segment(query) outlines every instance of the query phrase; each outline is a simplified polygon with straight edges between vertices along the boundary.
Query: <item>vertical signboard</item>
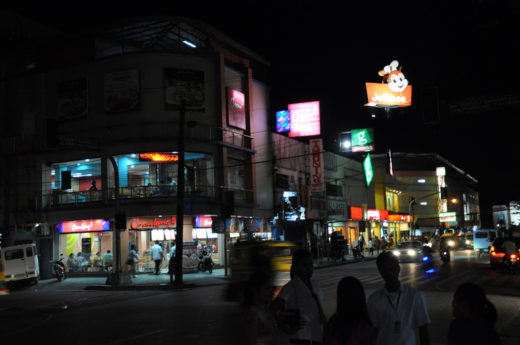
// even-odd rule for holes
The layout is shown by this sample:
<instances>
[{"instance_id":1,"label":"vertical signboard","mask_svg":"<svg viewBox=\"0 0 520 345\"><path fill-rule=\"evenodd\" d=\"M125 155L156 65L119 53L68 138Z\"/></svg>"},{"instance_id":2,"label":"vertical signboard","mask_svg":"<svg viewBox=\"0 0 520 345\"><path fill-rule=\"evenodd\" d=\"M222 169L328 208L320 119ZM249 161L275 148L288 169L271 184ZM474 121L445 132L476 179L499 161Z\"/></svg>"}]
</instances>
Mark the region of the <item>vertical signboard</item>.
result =
<instances>
[{"instance_id":1,"label":"vertical signboard","mask_svg":"<svg viewBox=\"0 0 520 345\"><path fill-rule=\"evenodd\" d=\"M245 98L245 94L239 91L228 88L227 91L227 103L228 121L228 125L242 129L246 129L246 115Z\"/></svg>"},{"instance_id":2,"label":"vertical signboard","mask_svg":"<svg viewBox=\"0 0 520 345\"><path fill-rule=\"evenodd\" d=\"M363 167L365 175L366 186L368 187L370 184L373 178L373 172L370 154L367 154L367 155L363 162Z\"/></svg>"},{"instance_id":3,"label":"vertical signboard","mask_svg":"<svg viewBox=\"0 0 520 345\"><path fill-rule=\"evenodd\" d=\"M324 175L323 145L322 139L313 139L309 141L311 154L310 153L311 165L311 192L325 192Z\"/></svg>"}]
</instances>

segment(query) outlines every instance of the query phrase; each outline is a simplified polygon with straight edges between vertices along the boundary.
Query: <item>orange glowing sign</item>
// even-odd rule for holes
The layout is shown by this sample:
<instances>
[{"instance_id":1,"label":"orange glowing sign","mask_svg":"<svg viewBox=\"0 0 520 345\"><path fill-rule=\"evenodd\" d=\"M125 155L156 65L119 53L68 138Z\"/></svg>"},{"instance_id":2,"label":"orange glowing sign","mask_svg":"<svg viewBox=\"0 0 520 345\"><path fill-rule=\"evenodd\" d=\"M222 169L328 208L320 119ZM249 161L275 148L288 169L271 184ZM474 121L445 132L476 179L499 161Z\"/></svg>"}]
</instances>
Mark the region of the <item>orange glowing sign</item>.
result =
<instances>
[{"instance_id":1,"label":"orange glowing sign","mask_svg":"<svg viewBox=\"0 0 520 345\"><path fill-rule=\"evenodd\" d=\"M165 162L177 162L179 158L178 155L179 154L162 153L155 152L151 153L140 153L139 156L139 160L142 161Z\"/></svg>"},{"instance_id":2,"label":"orange glowing sign","mask_svg":"<svg viewBox=\"0 0 520 345\"><path fill-rule=\"evenodd\" d=\"M384 67L384 69L377 74L383 77L383 83L366 83L368 102L367 106L383 107L388 106L406 107L411 106L412 98L412 86L408 84L408 81L405 76L401 71L402 67L397 68L399 64L395 59L390 65Z\"/></svg>"}]
</instances>

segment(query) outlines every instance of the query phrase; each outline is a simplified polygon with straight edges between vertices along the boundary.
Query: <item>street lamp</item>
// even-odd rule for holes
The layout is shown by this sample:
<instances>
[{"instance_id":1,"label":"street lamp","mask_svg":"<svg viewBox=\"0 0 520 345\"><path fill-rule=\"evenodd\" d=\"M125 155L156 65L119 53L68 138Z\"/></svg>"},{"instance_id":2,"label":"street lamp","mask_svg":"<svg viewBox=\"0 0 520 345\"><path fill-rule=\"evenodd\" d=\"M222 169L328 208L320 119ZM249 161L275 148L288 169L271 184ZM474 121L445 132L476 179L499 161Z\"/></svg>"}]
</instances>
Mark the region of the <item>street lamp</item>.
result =
<instances>
[{"instance_id":1,"label":"street lamp","mask_svg":"<svg viewBox=\"0 0 520 345\"><path fill-rule=\"evenodd\" d=\"M414 210L413 205L414 205L416 200L415 197L411 197L411 199L409 203L409 214L413 215L412 216L412 217L411 232L410 230L411 235L415 237L414 220Z\"/></svg>"}]
</instances>

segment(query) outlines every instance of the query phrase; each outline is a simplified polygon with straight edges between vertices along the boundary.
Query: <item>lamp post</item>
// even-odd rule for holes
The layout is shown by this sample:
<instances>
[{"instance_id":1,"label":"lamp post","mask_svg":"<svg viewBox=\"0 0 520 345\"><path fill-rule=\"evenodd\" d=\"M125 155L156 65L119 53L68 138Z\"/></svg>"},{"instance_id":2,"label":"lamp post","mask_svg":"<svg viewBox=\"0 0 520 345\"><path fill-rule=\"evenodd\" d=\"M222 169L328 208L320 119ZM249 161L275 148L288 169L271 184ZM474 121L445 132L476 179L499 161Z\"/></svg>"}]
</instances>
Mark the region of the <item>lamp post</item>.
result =
<instances>
[{"instance_id":1,"label":"lamp post","mask_svg":"<svg viewBox=\"0 0 520 345\"><path fill-rule=\"evenodd\" d=\"M176 235L175 237L176 241L175 264L175 285L182 288L183 282L182 262L183 242L183 228L184 206L184 189L185 185L184 176L184 160L185 150L184 146L185 142L185 131L184 127L185 119L185 103L184 99L180 99L181 104L179 114L178 150L179 154L178 167L177 200L176 229Z\"/></svg>"},{"instance_id":2,"label":"lamp post","mask_svg":"<svg viewBox=\"0 0 520 345\"><path fill-rule=\"evenodd\" d=\"M411 199L409 203L409 214L413 215L412 216L412 217L411 232L410 230L411 235L415 237L414 217L414 210L413 206L415 203L415 197L411 197Z\"/></svg>"}]
</instances>

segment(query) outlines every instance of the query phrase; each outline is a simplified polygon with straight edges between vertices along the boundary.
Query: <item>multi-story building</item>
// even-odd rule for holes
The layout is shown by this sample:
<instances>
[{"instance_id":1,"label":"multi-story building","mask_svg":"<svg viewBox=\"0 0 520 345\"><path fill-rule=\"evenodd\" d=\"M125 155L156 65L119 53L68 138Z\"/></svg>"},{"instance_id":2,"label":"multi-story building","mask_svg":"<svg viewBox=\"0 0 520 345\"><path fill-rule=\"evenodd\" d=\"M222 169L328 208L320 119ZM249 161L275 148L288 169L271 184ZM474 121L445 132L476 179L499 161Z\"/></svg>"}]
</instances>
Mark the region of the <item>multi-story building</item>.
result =
<instances>
[{"instance_id":1,"label":"multi-story building","mask_svg":"<svg viewBox=\"0 0 520 345\"><path fill-rule=\"evenodd\" d=\"M175 236L179 175L184 174L183 240L212 247L216 263L223 263L224 235L212 230L212 216L226 215L223 225L235 236L241 232L270 238L273 210L271 139L268 126L269 92L265 78L269 63L265 59L205 24L190 19L168 17L134 21L97 32L71 37L55 32L44 40L29 42L3 59L2 95L3 149L7 163L2 168L3 232L11 243L21 240L36 239L45 263L60 253L89 256L115 249L113 231L117 213L127 225L121 235L121 256L124 261L130 244L134 244L144 259L139 270L152 268L148 248L158 239L168 251ZM184 159L184 168L179 170L179 160Z\"/></svg>"},{"instance_id":2,"label":"multi-story building","mask_svg":"<svg viewBox=\"0 0 520 345\"><path fill-rule=\"evenodd\" d=\"M464 231L469 230L474 226L480 226L479 193L474 189L478 182L475 178L438 154L432 154L392 153L391 158L391 163L388 155L373 155L375 170L376 168L375 187L376 208L387 209L390 218L395 213L411 215L410 222L404 222L397 224L389 223L388 228L383 231L399 241L403 237L417 236L428 234L442 233L443 229L451 228Z\"/></svg>"}]
</instances>

